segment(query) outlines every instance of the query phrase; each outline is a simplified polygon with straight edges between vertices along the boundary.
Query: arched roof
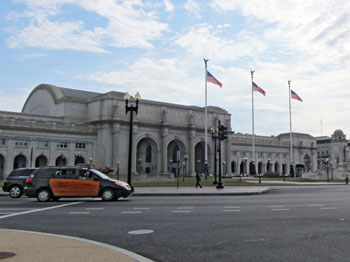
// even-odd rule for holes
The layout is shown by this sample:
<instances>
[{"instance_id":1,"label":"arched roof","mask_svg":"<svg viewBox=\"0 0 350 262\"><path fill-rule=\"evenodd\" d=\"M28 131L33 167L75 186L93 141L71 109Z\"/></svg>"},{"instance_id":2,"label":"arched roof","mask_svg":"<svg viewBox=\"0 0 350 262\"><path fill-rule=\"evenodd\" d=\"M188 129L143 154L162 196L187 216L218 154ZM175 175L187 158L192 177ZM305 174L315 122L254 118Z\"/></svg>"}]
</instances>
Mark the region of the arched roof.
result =
<instances>
[{"instance_id":1,"label":"arched roof","mask_svg":"<svg viewBox=\"0 0 350 262\"><path fill-rule=\"evenodd\" d=\"M41 84L36 87L33 90L28 97L22 109L22 113L25 108L28 102L31 98L33 94L43 89L47 90L51 95L55 103L59 102L60 101L64 101L69 100L77 102L86 102L86 101L95 97L101 95L101 93L87 91L71 89L67 88L59 87L53 85L47 84Z\"/></svg>"}]
</instances>

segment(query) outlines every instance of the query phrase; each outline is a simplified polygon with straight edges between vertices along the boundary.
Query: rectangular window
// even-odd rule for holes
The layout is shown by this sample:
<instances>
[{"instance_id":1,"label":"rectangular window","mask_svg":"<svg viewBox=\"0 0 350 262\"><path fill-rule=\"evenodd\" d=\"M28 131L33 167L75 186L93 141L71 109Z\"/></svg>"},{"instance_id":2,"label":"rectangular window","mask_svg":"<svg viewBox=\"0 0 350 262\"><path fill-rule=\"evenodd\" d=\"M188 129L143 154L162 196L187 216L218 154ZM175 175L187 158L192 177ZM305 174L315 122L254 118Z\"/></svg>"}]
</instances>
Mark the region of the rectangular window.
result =
<instances>
[{"instance_id":1,"label":"rectangular window","mask_svg":"<svg viewBox=\"0 0 350 262\"><path fill-rule=\"evenodd\" d=\"M76 148L79 149L85 149L86 147L86 143L76 143Z\"/></svg>"},{"instance_id":2,"label":"rectangular window","mask_svg":"<svg viewBox=\"0 0 350 262\"><path fill-rule=\"evenodd\" d=\"M271 153L267 153L267 157L271 157Z\"/></svg>"},{"instance_id":3,"label":"rectangular window","mask_svg":"<svg viewBox=\"0 0 350 262\"><path fill-rule=\"evenodd\" d=\"M246 156L246 152L241 152L241 156L243 157Z\"/></svg>"},{"instance_id":4,"label":"rectangular window","mask_svg":"<svg viewBox=\"0 0 350 262\"><path fill-rule=\"evenodd\" d=\"M259 157L263 157L263 153L261 152L257 153L259 154Z\"/></svg>"},{"instance_id":5,"label":"rectangular window","mask_svg":"<svg viewBox=\"0 0 350 262\"><path fill-rule=\"evenodd\" d=\"M48 141L36 141L36 146L39 147L43 148L44 147L48 147Z\"/></svg>"},{"instance_id":6,"label":"rectangular window","mask_svg":"<svg viewBox=\"0 0 350 262\"><path fill-rule=\"evenodd\" d=\"M236 151L232 151L232 156L236 156Z\"/></svg>"},{"instance_id":7,"label":"rectangular window","mask_svg":"<svg viewBox=\"0 0 350 262\"><path fill-rule=\"evenodd\" d=\"M5 145L6 143L6 139L4 138L0 138L0 145Z\"/></svg>"},{"instance_id":8,"label":"rectangular window","mask_svg":"<svg viewBox=\"0 0 350 262\"><path fill-rule=\"evenodd\" d=\"M69 143L66 142L57 142L57 147L60 148L67 148L67 144Z\"/></svg>"},{"instance_id":9,"label":"rectangular window","mask_svg":"<svg viewBox=\"0 0 350 262\"><path fill-rule=\"evenodd\" d=\"M15 142L15 146L19 146L24 147L28 146L28 140L24 139L16 139Z\"/></svg>"}]
</instances>

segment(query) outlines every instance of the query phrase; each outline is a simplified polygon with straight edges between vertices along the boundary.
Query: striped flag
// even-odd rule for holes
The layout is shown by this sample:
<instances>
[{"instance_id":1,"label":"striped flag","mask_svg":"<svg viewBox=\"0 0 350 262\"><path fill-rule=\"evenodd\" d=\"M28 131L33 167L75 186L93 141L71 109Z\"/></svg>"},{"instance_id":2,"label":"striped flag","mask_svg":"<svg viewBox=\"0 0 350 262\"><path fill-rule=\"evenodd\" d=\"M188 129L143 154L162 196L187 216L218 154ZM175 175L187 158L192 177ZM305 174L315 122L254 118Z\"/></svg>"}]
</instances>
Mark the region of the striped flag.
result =
<instances>
[{"instance_id":1,"label":"striped flag","mask_svg":"<svg viewBox=\"0 0 350 262\"><path fill-rule=\"evenodd\" d=\"M208 70L207 72L207 79L206 77L207 82L210 82L219 86L222 87L222 83L217 80Z\"/></svg>"},{"instance_id":2,"label":"striped flag","mask_svg":"<svg viewBox=\"0 0 350 262\"><path fill-rule=\"evenodd\" d=\"M266 92L254 82L252 82L252 87L254 92L255 91L259 92L263 95L266 96Z\"/></svg>"},{"instance_id":3,"label":"striped flag","mask_svg":"<svg viewBox=\"0 0 350 262\"><path fill-rule=\"evenodd\" d=\"M291 98L295 99L299 101L303 102L303 101L292 89L291 92Z\"/></svg>"}]
</instances>

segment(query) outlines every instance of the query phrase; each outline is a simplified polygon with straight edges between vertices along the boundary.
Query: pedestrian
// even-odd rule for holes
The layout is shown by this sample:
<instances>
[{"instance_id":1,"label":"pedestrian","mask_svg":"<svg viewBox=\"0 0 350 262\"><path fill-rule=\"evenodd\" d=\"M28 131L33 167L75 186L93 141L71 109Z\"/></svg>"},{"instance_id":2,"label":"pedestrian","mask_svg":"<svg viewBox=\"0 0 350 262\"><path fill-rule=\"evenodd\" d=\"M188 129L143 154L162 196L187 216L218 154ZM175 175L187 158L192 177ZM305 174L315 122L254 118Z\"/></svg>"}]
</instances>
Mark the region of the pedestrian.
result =
<instances>
[{"instance_id":1,"label":"pedestrian","mask_svg":"<svg viewBox=\"0 0 350 262\"><path fill-rule=\"evenodd\" d=\"M346 173L345 182L347 186L349 182L349 178L347 174Z\"/></svg>"},{"instance_id":2,"label":"pedestrian","mask_svg":"<svg viewBox=\"0 0 350 262\"><path fill-rule=\"evenodd\" d=\"M201 184L200 186L201 176L199 172L197 172L196 175L196 187L197 189L199 185L200 188L202 188Z\"/></svg>"}]
</instances>

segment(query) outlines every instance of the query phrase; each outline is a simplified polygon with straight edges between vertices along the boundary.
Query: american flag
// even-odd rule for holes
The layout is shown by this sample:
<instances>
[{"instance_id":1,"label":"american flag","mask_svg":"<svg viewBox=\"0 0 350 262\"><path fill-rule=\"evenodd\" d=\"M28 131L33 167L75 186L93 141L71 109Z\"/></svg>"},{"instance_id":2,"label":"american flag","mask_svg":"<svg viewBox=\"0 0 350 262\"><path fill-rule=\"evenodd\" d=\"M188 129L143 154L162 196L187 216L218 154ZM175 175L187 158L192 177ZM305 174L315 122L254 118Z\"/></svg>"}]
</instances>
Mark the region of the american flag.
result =
<instances>
[{"instance_id":1,"label":"american flag","mask_svg":"<svg viewBox=\"0 0 350 262\"><path fill-rule=\"evenodd\" d=\"M266 96L266 95L265 91L261 88L254 82L252 84L253 91L255 91L259 92L263 95Z\"/></svg>"},{"instance_id":2,"label":"american flag","mask_svg":"<svg viewBox=\"0 0 350 262\"><path fill-rule=\"evenodd\" d=\"M207 81L217 85L221 87L222 87L222 83L217 80L208 70L207 72L207 77L206 79Z\"/></svg>"},{"instance_id":3,"label":"american flag","mask_svg":"<svg viewBox=\"0 0 350 262\"><path fill-rule=\"evenodd\" d=\"M291 91L291 98L298 100L302 102L304 101L292 90Z\"/></svg>"}]
</instances>

